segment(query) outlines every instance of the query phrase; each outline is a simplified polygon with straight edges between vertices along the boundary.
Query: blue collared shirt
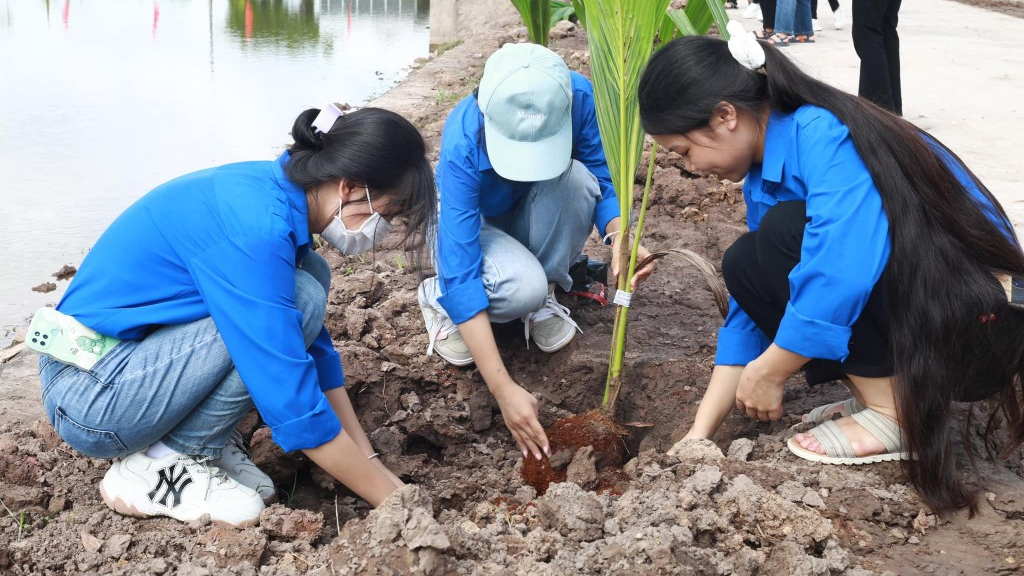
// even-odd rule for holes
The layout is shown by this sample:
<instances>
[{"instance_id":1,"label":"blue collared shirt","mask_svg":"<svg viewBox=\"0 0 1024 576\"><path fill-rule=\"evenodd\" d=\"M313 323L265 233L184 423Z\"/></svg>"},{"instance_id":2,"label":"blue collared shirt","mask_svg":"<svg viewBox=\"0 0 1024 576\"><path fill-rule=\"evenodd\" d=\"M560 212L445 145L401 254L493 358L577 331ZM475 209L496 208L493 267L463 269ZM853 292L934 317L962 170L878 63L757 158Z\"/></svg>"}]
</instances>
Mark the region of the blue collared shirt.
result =
<instances>
[{"instance_id":1,"label":"blue collared shirt","mask_svg":"<svg viewBox=\"0 0 1024 576\"><path fill-rule=\"evenodd\" d=\"M481 279L482 253L479 238L483 217L496 217L510 212L528 193L532 183L506 180L495 173L489 160L483 138L483 117L473 94L461 101L450 113L445 124L436 176L440 197L437 250L438 273L442 295L437 299L455 324L463 323L488 307L488 297ZM571 72L573 99L571 107L573 140L572 158L584 164L598 180L602 194L594 213L594 222L602 237L609 221L621 215L600 138L591 83L579 73Z\"/></svg>"},{"instance_id":2,"label":"blue collared shirt","mask_svg":"<svg viewBox=\"0 0 1024 576\"><path fill-rule=\"evenodd\" d=\"M231 164L186 175L159 186L132 205L113 222L89 252L57 308L96 331L122 339L141 339L161 325L178 325L212 316L235 366L275 440L286 451L317 447L336 437L342 428L323 391L344 385L341 362L325 327L307 351L301 329L302 315L296 307L295 281L296 265L309 252L310 238L305 192L285 176L284 167L291 156L287 152L276 161Z\"/></svg>"},{"instance_id":3,"label":"blue collared shirt","mask_svg":"<svg viewBox=\"0 0 1024 576\"><path fill-rule=\"evenodd\" d=\"M790 298L774 341L777 346L806 357L842 361L848 357L852 324L858 319L871 292L887 264L891 248L889 225L879 192L846 127L832 112L807 104L789 115L772 111L767 124L762 164L752 166L743 187L749 230L756 231L765 213L779 201L806 200L808 222L804 233L800 261L789 275ZM716 365L747 365L772 343L731 297L730 311L719 333ZM961 166L942 149L941 155L989 216L1012 238L1012 228L994 209Z\"/></svg>"}]
</instances>

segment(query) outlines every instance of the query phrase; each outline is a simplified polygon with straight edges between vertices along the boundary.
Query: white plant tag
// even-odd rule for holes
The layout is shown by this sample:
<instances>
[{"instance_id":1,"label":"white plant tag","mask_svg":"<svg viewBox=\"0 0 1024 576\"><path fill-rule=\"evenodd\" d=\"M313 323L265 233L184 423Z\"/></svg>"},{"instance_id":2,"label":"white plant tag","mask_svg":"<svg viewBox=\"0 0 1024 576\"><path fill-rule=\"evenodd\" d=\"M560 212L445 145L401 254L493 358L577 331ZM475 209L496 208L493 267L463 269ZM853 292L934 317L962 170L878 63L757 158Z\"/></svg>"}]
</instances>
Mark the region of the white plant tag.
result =
<instances>
[{"instance_id":1,"label":"white plant tag","mask_svg":"<svg viewBox=\"0 0 1024 576\"><path fill-rule=\"evenodd\" d=\"M614 304L622 306L627 308L630 307L632 296L633 295L631 292L627 292L623 290L618 290L615 294L613 301Z\"/></svg>"}]
</instances>

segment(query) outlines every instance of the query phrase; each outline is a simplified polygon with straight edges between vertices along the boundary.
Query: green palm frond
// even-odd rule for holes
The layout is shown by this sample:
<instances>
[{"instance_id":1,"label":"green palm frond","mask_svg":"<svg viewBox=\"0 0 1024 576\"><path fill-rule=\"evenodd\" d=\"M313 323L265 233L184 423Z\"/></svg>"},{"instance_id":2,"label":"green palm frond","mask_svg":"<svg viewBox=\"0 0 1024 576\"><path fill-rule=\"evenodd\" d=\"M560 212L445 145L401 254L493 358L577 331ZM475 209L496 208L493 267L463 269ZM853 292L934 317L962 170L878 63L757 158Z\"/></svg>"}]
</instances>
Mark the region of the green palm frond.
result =
<instances>
[{"instance_id":1,"label":"green palm frond","mask_svg":"<svg viewBox=\"0 0 1024 576\"><path fill-rule=\"evenodd\" d=\"M642 149L643 132L640 126L637 93L640 78L652 51L653 43L670 0L575 0L577 14L583 9L586 15L585 24L587 30L599 128L624 220L630 217L632 203L632 184Z\"/></svg>"},{"instance_id":2,"label":"green palm frond","mask_svg":"<svg viewBox=\"0 0 1024 576\"><path fill-rule=\"evenodd\" d=\"M552 9L551 0L510 0L523 19L526 26L530 42L541 45L546 46L551 25Z\"/></svg>"}]
</instances>

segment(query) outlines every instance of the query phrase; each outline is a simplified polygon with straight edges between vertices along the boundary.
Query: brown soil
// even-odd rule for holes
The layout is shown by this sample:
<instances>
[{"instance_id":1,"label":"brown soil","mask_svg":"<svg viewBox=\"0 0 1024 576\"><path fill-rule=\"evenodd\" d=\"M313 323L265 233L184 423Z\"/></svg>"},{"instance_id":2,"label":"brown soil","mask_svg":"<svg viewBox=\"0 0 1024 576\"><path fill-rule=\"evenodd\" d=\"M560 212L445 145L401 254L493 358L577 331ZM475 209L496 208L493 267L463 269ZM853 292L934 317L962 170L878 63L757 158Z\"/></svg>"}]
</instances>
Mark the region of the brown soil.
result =
<instances>
[{"instance_id":1,"label":"brown soil","mask_svg":"<svg viewBox=\"0 0 1024 576\"><path fill-rule=\"evenodd\" d=\"M1024 18L1024 1L1020 0L957 0L959 2L987 9L996 12L1020 18Z\"/></svg>"},{"instance_id":2,"label":"brown soil","mask_svg":"<svg viewBox=\"0 0 1024 576\"><path fill-rule=\"evenodd\" d=\"M367 261L323 251L335 270L326 323L345 361L349 394L385 463L411 484L373 511L300 455L281 453L254 417L240 426L253 445L254 458L277 482L282 502L264 511L259 527L235 530L158 518L142 520L117 515L103 504L96 485L109 463L82 457L62 443L42 417L32 356L23 353L0 367L0 498L11 514L0 508L0 573L15 574L579 574L816 574L915 573L972 574L1017 572L1024 553L1024 485L1020 455L981 471L986 486L978 517L938 519L924 507L895 464L843 468L822 466L794 458L784 446L800 414L819 404L844 398L839 386L806 387L798 377L787 387L783 419L761 424L733 414L713 442L694 442L679 459L663 454L688 428L710 373L720 317L701 274L683 261L667 257L635 298L617 420L653 424L647 428L630 428L622 469L611 478L595 453L568 439L561 457L566 482L549 483L544 494L523 481L524 463L478 373L424 355L428 343L414 294L424 272L409 265L410 258L387 244ZM569 347L551 356L526 348L518 323L499 327L496 334L512 377L540 398L542 424L589 411L601 403L613 312L588 300L563 299L584 331ZM746 229L740 188L686 174L676 159L662 154L657 163L645 244L653 251L687 247L717 263L730 243ZM437 96L438 89L468 93L478 80L485 59L503 40L525 37L508 3L461 0L467 41L417 70L407 82L377 102L413 117L435 150L450 102ZM587 69L586 39L574 31L553 45L576 69ZM585 249L592 258L608 260L609 250L594 238Z\"/></svg>"},{"instance_id":3,"label":"brown soil","mask_svg":"<svg viewBox=\"0 0 1024 576\"><path fill-rule=\"evenodd\" d=\"M627 457L626 430L614 422L600 408L588 412L559 419L546 431L551 447L552 457L538 460L532 457L524 458L521 470L523 480L543 496L551 483L564 482L571 477L588 488L595 488L598 492L616 490L619 478L619 473Z\"/></svg>"}]
</instances>

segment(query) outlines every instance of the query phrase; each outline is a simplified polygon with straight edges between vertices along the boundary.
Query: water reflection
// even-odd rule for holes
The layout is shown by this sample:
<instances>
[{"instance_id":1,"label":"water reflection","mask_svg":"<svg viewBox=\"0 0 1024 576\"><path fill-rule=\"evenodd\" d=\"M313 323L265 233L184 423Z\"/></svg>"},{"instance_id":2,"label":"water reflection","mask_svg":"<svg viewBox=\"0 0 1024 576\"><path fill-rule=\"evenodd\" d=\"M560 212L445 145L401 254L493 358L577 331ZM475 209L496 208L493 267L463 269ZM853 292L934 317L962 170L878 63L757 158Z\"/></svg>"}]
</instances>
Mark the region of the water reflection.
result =
<instances>
[{"instance_id":1,"label":"water reflection","mask_svg":"<svg viewBox=\"0 0 1024 576\"><path fill-rule=\"evenodd\" d=\"M429 52L429 1L419 0L0 0L0 55L0 120L0 172L4 177L0 227L0 270L0 346L4 345L4 327L22 324L36 307L55 302L67 284L58 281L58 291L43 295L30 291L66 263L79 264L85 252L116 215L152 187L181 174L228 162L273 158L287 141L291 122L302 109L333 101L359 104L384 92L405 74L410 63Z\"/></svg>"},{"instance_id":2,"label":"water reflection","mask_svg":"<svg viewBox=\"0 0 1024 576\"><path fill-rule=\"evenodd\" d=\"M314 0L301 0L297 2L288 2L284 0L229 0L226 27L235 37L248 41L259 40L259 46L267 48L282 47L291 50L301 50L318 44L320 40L320 32Z\"/></svg>"}]
</instances>

